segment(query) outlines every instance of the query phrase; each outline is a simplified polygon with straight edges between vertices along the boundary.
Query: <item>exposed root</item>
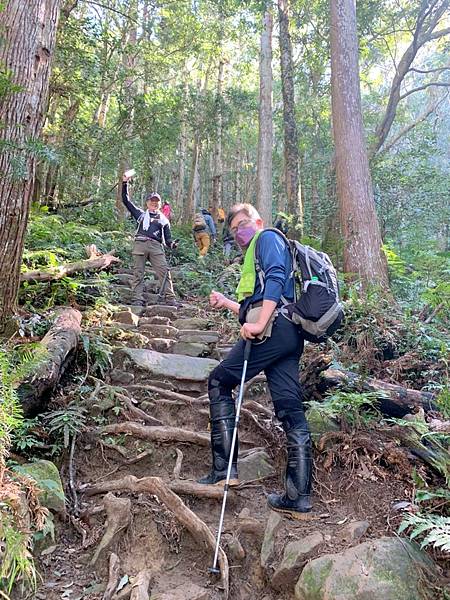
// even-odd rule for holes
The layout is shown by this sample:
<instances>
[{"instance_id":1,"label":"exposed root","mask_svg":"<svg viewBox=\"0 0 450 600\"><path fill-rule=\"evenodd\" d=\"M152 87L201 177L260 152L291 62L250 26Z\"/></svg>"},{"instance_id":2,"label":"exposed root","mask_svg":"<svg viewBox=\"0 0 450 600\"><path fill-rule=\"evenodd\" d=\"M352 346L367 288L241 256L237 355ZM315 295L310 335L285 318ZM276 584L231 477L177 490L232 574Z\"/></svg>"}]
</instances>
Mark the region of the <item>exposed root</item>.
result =
<instances>
[{"instance_id":1,"label":"exposed root","mask_svg":"<svg viewBox=\"0 0 450 600\"><path fill-rule=\"evenodd\" d=\"M139 423L133 422L125 422L123 423L113 424L105 426L99 429L100 433L115 434L128 433L142 439L163 442L188 442L204 446L208 446L210 442L209 436L204 434L180 428L167 426L145 426Z\"/></svg>"},{"instance_id":2,"label":"exposed root","mask_svg":"<svg viewBox=\"0 0 450 600\"><path fill-rule=\"evenodd\" d=\"M143 421L149 425L159 426L163 426L163 422L153 417L138 407L134 405L132 400L125 395L120 393L116 392L116 397L120 399L125 405L127 409L131 416L139 420Z\"/></svg>"},{"instance_id":3,"label":"exposed root","mask_svg":"<svg viewBox=\"0 0 450 600\"><path fill-rule=\"evenodd\" d=\"M115 553L111 553L109 561L109 573L107 586L102 598L102 600L111 600L117 588L119 581L120 573L120 561L118 557Z\"/></svg>"},{"instance_id":4,"label":"exposed root","mask_svg":"<svg viewBox=\"0 0 450 600\"><path fill-rule=\"evenodd\" d=\"M99 545L92 558L90 563L93 567L97 562L101 553L108 548L112 544L119 533L128 527L131 521L131 502L129 499L117 498L112 493L108 493L103 500L107 515L106 530Z\"/></svg>"},{"instance_id":5,"label":"exposed root","mask_svg":"<svg viewBox=\"0 0 450 600\"><path fill-rule=\"evenodd\" d=\"M180 475L182 463L184 457L182 452L180 449L176 448L176 452L177 456L176 463L173 471L173 475L175 480L179 480L180 479Z\"/></svg>"},{"instance_id":6,"label":"exposed root","mask_svg":"<svg viewBox=\"0 0 450 600\"><path fill-rule=\"evenodd\" d=\"M139 572L137 576L133 579L130 600L148 600L149 596L149 589L152 577L152 572L150 569L146 569Z\"/></svg>"},{"instance_id":7,"label":"exposed root","mask_svg":"<svg viewBox=\"0 0 450 600\"><path fill-rule=\"evenodd\" d=\"M98 486L91 486L86 491L91 494L102 493L98 488L107 486L108 490L121 491L125 490L136 493L141 493L146 492L154 495L174 514L177 519L203 547L213 553L215 548L215 539L213 534L207 525L193 512L189 509L177 494L172 491L169 486L159 478L155 477L147 477L139 480L132 476L128 476L120 480L106 482ZM229 590L229 570L228 561L226 556L222 549L219 550L219 565L221 573L221 581L225 594L225 598L228 598ZM192 484L198 487L211 488L216 486L202 486L199 484ZM180 484L185 484L186 482L179 481L173 483Z\"/></svg>"},{"instance_id":8,"label":"exposed root","mask_svg":"<svg viewBox=\"0 0 450 600\"><path fill-rule=\"evenodd\" d=\"M128 386L127 385L128 389L134 389L151 392L155 393L164 398L181 401L187 404L202 404L203 402L200 398L196 398L183 394L155 386L151 385L132 384Z\"/></svg>"},{"instance_id":9,"label":"exposed root","mask_svg":"<svg viewBox=\"0 0 450 600\"><path fill-rule=\"evenodd\" d=\"M149 493L154 494L154 479L160 481L160 478L150 477L146 477L139 479L131 475L127 475L121 479L105 481L93 484L86 484L80 487L79 491L84 493L89 496L105 493L111 491L126 490L130 490L141 493ZM203 485L192 481L177 479L163 484L177 494L190 495L203 498L222 500L223 494L223 488L219 486ZM228 497L231 501L235 496L231 488L228 493Z\"/></svg>"}]
</instances>

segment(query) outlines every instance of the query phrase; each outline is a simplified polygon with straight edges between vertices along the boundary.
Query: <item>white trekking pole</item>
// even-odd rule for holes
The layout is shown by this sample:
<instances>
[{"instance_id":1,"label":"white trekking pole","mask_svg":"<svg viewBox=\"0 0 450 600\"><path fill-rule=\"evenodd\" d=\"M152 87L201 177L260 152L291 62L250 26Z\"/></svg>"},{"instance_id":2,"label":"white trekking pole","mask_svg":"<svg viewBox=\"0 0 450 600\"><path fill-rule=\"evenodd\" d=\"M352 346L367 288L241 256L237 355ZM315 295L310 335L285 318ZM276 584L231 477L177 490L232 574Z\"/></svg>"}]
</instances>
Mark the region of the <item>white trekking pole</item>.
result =
<instances>
[{"instance_id":1,"label":"white trekking pole","mask_svg":"<svg viewBox=\"0 0 450 600\"><path fill-rule=\"evenodd\" d=\"M220 569L217 567L220 544L228 491L234 452L237 437L241 406L243 397L244 387L245 380L252 342L251 340L247 340L244 351L244 358L242 374L238 397L236 409L235 423L233 433L231 445L229 461L227 470L226 481L224 487L224 493L220 518L213 563L212 567L209 568L209 572L216 574L220 574Z\"/></svg>"}]
</instances>

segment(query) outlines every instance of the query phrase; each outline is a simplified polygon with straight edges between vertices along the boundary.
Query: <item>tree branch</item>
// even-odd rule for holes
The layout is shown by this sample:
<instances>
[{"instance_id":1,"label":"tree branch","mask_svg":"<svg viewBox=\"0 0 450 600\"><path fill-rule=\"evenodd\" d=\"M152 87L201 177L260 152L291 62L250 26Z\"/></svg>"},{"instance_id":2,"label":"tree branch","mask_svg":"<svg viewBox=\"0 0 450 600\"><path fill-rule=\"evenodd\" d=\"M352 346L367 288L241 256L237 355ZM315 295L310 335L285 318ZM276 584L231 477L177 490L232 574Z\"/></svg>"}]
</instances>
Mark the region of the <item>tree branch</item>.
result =
<instances>
[{"instance_id":1,"label":"tree branch","mask_svg":"<svg viewBox=\"0 0 450 600\"><path fill-rule=\"evenodd\" d=\"M405 98L414 93L425 89L432 86L437 87L450 87L450 82L430 82L428 83L408 91L399 97L399 101L403 100Z\"/></svg>"}]
</instances>

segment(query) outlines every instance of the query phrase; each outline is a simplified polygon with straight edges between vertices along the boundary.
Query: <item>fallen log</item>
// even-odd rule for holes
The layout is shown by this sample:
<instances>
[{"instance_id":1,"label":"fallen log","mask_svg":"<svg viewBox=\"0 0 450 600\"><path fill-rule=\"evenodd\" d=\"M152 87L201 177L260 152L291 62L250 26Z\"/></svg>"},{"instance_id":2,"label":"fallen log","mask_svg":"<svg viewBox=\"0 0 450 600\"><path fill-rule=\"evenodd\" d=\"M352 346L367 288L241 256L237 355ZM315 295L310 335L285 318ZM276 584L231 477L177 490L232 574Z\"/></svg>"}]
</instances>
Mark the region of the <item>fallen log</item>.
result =
<instances>
[{"instance_id":1,"label":"fallen log","mask_svg":"<svg viewBox=\"0 0 450 600\"><path fill-rule=\"evenodd\" d=\"M372 392L379 393L379 404L378 408L382 414L394 417L401 417L417 408L421 408L426 412L436 409L434 401L435 396L428 392L424 392L389 383L381 380L370 378L364 378L349 371L338 369L328 369L321 372L318 385L318 389L322 394L331 389L337 387L344 390L355 390L363 392Z\"/></svg>"},{"instance_id":2,"label":"fallen log","mask_svg":"<svg viewBox=\"0 0 450 600\"><path fill-rule=\"evenodd\" d=\"M102 270L108 267L112 264L120 262L120 259L110 254L105 254L98 257L90 258L86 260L82 260L77 262L69 263L43 271L29 271L21 274L20 278L21 282L45 282L56 281L64 277L72 275L75 273L93 270Z\"/></svg>"},{"instance_id":3,"label":"fallen log","mask_svg":"<svg viewBox=\"0 0 450 600\"><path fill-rule=\"evenodd\" d=\"M134 422L124 422L122 423L107 425L98 430L102 433L114 434L127 433L133 435L141 439L163 442L187 442L197 444L203 446L209 446L210 442L210 436L208 435L176 427L164 426L147 426Z\"/></svg>"},{"instance_id":4,"label":"fallen log","mask_svg":"<svg viewBox=\"0 0 450 600\"><path fill-rule=\"evenodd\" d=\"M33 374L20 384L17 391L25 416L33 416L44 410L51 394L71 360L76 349L81 331L81 312L72 308L65 308L60 311L53 325L40 342L40 346L43 350L43 359Z\"/></svg>"},{"instance_id":5,"label":"fallen log","mask_svg":"<svg viewBox=\"0 0 450 600\"><path fill-rule=\"evenodd\" d=\"M91 489L101 487L106 484L110 491L127 491L137 493L145 493L156 495L161 502L172 512L177 519L191 534L197 542L207 550L213 553L215 549L215 538L212 532L209 528L194 512L190 510L177 494L170 489L169 485L165 483L158 477L148 477L140 479L130 475L118 480L105 482L97 486L91 486ZM219 549L218 561L221 574L221 581L224 591L224 599L226 600L229 595L229 569L227 557L222 549ZM215 486L201 486L206 488ZM95 493L102 493L98 491Z\"/></svg>"}]
</instances>

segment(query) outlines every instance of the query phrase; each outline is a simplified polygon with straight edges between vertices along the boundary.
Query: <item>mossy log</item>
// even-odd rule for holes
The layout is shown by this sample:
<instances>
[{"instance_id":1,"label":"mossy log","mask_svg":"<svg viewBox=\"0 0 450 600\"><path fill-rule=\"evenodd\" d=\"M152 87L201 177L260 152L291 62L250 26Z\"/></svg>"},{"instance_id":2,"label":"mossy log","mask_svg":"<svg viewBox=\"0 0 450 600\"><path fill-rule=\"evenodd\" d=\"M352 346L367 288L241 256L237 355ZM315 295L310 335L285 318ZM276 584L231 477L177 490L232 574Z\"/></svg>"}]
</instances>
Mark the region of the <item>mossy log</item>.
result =
<instances>
[{"instance_id":1,"label":"mossy log","mask_svg":"<svg viewBox=\"0 0 450 600\"><path fill-rule=\"evenodd\" d=\"M120 262L120 259L110 254L103 254L105 255L97 256L84 260L63 265L46 270L29 271L21 274L20 278L21 282L46 282L55 281L79 272L94 271L102 270L108 267L112 264Z\"/></svg>"}]
</instances>

